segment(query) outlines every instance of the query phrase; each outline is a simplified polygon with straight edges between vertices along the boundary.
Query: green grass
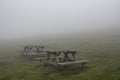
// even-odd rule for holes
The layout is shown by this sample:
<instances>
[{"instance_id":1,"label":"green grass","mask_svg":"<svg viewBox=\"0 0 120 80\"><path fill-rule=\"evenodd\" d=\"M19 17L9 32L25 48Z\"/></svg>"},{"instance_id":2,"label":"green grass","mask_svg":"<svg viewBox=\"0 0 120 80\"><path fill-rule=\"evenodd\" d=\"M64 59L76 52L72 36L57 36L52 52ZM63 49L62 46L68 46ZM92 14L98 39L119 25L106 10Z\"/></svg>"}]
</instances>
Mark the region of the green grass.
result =
<instances>
[{"instance_id":1,"label":"green grass","mask_svg":"<svg viewBox=\"0 0 120 80\"><path fill-rule=\"evenodd\" d=\"M13 47L6 50L4 50L0 51L0 60L5 62L9 62L6 64L4 64L0 66L0 80L120 80L120 41L119 39L106 39L96 40L92 39L84 40L77 39L79 40L71 41L58 41L57 44L60 45L59 47L72 49L80 50L78 53L77 58L80 60L88 59L92 61L87 65L87 67L83 69L77 68L66 70L67 71L58 72L56 67L52 66L45 68L42 67L40 62L39 61L31 60L25 57L20 56L19 53L15 52L19 50L19 48Z\"/></svg>"}]
</instances>

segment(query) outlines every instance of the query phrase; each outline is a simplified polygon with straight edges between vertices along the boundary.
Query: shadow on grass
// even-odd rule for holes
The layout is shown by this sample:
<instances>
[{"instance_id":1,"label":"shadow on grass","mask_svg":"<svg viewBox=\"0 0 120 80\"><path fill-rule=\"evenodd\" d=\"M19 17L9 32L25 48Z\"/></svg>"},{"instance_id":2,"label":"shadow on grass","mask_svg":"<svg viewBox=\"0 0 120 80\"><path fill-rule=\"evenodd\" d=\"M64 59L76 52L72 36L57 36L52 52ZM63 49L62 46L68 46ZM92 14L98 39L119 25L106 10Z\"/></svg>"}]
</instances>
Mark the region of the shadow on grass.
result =
<instances>
[{"instance_id":1,"label":"shadow on grass","mask_svg":"<svg viewBox=\"0 0 120 80\"><path fill-rule=\"evenodd\" d=\"M50 70L46 73L44 74L47 75L56 73L61 74L66 74L71 75L69 74L74 75L76 75L89 70L90 67L87 66L83 67L75 65L71 66L65 66L60 69L58 68L60 67L54 66L52 70ZM52 67L51 65L50 67Z\"/></svg>"}]
</instances>

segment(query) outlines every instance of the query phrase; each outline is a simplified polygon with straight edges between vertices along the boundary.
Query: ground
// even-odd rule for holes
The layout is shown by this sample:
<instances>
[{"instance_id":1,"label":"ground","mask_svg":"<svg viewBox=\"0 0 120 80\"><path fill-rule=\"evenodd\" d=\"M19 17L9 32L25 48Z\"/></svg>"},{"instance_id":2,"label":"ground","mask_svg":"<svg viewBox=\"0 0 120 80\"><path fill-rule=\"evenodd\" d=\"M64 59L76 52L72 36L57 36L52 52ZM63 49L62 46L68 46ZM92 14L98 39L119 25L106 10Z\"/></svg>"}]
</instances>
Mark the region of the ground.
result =
<instances>
[{"instance_id":1,"label":"ground","mask_svg":"<svg viewBox=\"0 0 120 80\"><path fill-rule=\"evenodd\" d=\"M10 46L6 48L2 48L0 51L0 80L120 80L120 40L119 38L113 38L109 37L111 38L93 39L88 39L88 38L73 40L69 40L65 39L61 41L56 41L58 46L64 49L68 49L66 48L72 49L70 48L78 50L77 58L78 60L82 60L87 59L92 61L83 69L79 68L79 67L72 69L70 69L60 72L57 71L56 67L52 66L45 68L42 67L40 62L35 60L31 60L28 58L22 56L16 51L20 49L19 48L16 43L16 46Z\"/></svg>"}]
</instances>

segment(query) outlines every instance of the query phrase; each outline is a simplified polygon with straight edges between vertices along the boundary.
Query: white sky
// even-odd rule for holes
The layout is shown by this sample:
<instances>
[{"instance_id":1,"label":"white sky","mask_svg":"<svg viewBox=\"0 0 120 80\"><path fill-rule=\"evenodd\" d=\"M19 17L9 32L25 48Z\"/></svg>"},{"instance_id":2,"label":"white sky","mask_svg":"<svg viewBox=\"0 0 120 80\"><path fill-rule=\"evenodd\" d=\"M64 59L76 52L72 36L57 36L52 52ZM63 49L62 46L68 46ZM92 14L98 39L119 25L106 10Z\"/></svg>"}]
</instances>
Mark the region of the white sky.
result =
<instances>
[{"instance_id":1,"label":"white sky","mask_svg":"<svg viewBox=\"0 0 120 80\"><path fill-rule=\"evenodd\" d=\"M101 32L105 30L110 31L108 30L116 29L120 29L120 0L0 0L0 38L1 40L8 39L14 39L27 37L38 36L43 36L62 35L67 34L82 33L97 32Z\"/></svg>"}]
</instances>

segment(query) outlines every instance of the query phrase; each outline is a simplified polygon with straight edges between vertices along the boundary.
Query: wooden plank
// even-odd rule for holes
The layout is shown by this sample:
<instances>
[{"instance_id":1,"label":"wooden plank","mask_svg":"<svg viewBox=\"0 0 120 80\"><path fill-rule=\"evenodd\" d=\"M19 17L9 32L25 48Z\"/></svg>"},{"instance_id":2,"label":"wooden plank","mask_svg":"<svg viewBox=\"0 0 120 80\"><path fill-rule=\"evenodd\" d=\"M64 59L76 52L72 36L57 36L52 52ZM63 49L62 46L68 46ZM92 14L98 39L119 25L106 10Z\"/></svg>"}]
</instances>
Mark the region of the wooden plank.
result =
<instances>
[{"instance_id":1,"label":"wooden plank","mask_svg":"<svg viewBox=\"0 0 120 80\"><path fill-rule=\"evenodd\" d=\"M89 62L91 60L81 60L83 61L79 61L69 62L63 62L65 63L61 62L63 63L58 63L47 61L43 62L50 65L56 65L56 66L60 65L61 66L68 65L81 64L82 64L82 67L84 63L85 64Z\"/></svg>"},{"instance_id":2,"label":"wooden plank","mask_svg":"<svg viewBox=\"0 0 120 80\"><path fill-rule=\"evenodd\" d=\"M29 53L27 54L39 55L48 55L45 53Z\"/></svg>"},{"instance_id":3,"label":"wooden plank","mask_svg":"<svg viewBox=\"0 0 120 80\"><path fill-rule=\"evenodd\" d=\"M70 62L66 62L62 63L64 62L60 63L56 63L59 65L69 65L78 64L82 64L87 63L91 60L81 60L83 61L78 61Z\"/></svg>"},{"instance_id":4,"label":"wooden plank","mask_svg":"<svg viewBox=\"0 0 120 80\"><path fill-rule=\"evenodd\" d=\"M53 65L57 66L58 64L54 62L45 61L44 63L48 65Z\"/></svg>"},{"instance_id":5,"label":"wooden plank","mask_svg":"<svg viewBox=\"0 0 120 80\"><path fill-rule=\"evenodd\" d=\"M44 60L48 58L46 58L33 58L36 60Z\"/></svg>"}]
</instances>

